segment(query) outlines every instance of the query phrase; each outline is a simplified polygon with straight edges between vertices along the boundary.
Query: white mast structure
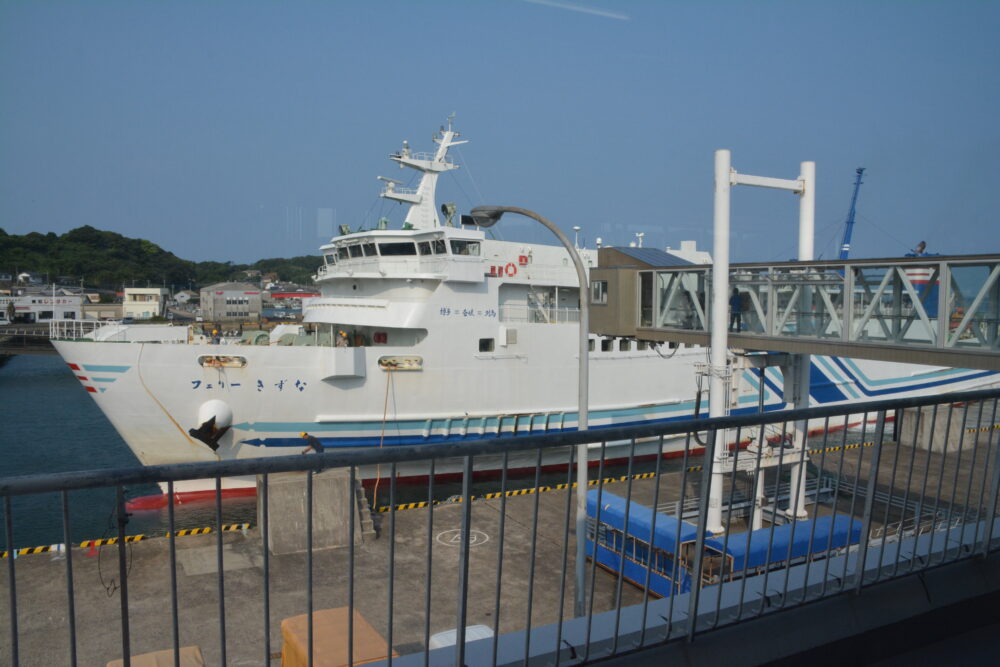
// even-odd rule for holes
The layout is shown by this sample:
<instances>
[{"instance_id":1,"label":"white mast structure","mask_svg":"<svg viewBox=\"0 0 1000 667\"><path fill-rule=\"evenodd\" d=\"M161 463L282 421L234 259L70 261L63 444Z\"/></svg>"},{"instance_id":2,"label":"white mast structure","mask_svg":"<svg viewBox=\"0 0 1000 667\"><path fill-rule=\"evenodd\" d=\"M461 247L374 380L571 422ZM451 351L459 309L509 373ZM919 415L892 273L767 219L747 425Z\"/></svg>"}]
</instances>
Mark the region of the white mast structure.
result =
<instances>
[{"instance_id":1,"label":"white mast structure","mask_svg":"<svg viewBox=\"0 0 1000 667\"><path fill-rule=\"evenodd\" d=\"M404 222L403 229L432 229L440 226L435 203L435 193L437 178L440 173L460 168L447 157L449 147L467 143L467 140L454 141L460 134L452 129L453 113L448 118L448 128L440 128L440 134L433 137L433 141L439 145L435 153L411 152L407 141L403 141L403 149L397 153L390 154L389 158L400 164L400 168L407 167L420 171L423 175L417 188L404 188L402 182L380 176L378 178L386 183L385 189L379 196L411 205Z\"/></svg>"}]
</instances>

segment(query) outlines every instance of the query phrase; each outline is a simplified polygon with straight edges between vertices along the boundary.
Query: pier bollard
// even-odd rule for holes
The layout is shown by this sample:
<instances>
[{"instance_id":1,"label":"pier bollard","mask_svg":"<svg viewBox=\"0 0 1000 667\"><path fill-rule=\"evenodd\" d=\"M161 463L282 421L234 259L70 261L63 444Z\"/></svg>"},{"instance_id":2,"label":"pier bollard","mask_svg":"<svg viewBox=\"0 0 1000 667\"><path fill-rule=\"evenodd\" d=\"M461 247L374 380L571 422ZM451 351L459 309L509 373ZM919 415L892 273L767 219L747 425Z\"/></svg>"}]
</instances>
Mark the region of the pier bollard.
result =
<instances>
[{"instance_id":1,"label":"pier bollard","mask_svg":"<svg viewBox=\"0 0 1000 667\"><path fill-rule=\"evenodd\" d=\"M900 413L902 423L899 429L899 445L915 447L919 450L941 453L956 452L963 437L965 428L963 421L964 410L944 404L937 407L935 417L935 406L925 406L918 408L907 408ZM966 437L965 442L967 446L970 439Z\"/></svg>"},{"instance_id":2,"label":"pier bollard","mask_svg":"<svg viewBox=\"0 0 1000 667\"><path fill-rule=\"evenodd\" d=\"M350 475L347 469L321 471L313 476L312 538L314 550L347 547L350 539L350 520L355 522L355 544L360 544L364 539L355 491L350 488ZM275 555L305 552L307 545L306 504L306 476L309 472L295 472L268 475L268 549ZM263 525L263 508L258 503L258 526ZM261 494L262 477L258 477L258 499Z\"/></svg>"}]
</instances>

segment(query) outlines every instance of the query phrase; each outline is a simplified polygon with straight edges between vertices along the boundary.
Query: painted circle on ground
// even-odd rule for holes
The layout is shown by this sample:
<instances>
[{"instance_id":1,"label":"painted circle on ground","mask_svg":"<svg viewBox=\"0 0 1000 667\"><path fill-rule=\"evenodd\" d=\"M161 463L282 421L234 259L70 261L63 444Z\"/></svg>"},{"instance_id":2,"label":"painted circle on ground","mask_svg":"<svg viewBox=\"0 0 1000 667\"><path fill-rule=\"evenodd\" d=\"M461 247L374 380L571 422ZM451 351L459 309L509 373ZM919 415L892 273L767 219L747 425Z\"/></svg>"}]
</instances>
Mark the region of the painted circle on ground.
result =
<instances>
[{"instance_id":1,"label":"painted circle on ground","mask_svg":"<svg viewBox=\"0 0 1000 667\"><path fill-rule=\"evenodd\" d=\"M438 533L436 537L436 541L444 545L454 547L460 547L462 543L462 533L461 529L452 529ZM471 530L469 536L469 543L470 547L480 546L489 540L489 536L484 532L477 530Z\"/></svg>"}]
</instances>

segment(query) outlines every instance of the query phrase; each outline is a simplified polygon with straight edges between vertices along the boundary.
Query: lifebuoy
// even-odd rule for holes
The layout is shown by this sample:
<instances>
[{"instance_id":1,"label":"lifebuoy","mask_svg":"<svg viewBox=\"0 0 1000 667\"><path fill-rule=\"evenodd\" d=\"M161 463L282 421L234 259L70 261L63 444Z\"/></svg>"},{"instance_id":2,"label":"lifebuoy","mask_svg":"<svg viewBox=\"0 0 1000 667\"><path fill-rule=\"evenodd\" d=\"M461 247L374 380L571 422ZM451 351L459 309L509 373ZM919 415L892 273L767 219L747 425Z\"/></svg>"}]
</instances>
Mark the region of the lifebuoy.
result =
<instances>
[{"instance_id":1,"label":"lifebuoy","mask_svg":"<svg viewBox=\"0 0 1000 667\"><path fill-rule=\"evenodd\" d=\"M508 262L505 267L505 272L508 277L514 277L517 272L517 266L512 262Z\"/></svg>"},{"instance_id":2,"label":"lifebuoy","mask_svg":"<svg viewBox=\"0 0 1000 667\"><path fill-rule=\"evenodd\" d=\"M519 265L522 266L526 266L528 263L528 256L524 255L519 255L518 260Z\"/></svg>"}]
</instances>

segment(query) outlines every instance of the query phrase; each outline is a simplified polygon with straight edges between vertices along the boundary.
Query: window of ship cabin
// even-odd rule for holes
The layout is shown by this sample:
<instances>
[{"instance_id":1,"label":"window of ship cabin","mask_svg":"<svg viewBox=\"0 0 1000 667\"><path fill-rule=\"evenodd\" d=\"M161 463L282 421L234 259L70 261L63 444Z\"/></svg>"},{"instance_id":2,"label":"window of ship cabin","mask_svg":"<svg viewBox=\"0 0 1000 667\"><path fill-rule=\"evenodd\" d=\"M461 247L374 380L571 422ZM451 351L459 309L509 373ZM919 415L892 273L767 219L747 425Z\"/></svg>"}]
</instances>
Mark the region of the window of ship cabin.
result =
<instances>
[{"instance_id":1,"label":"window of ship cabin","mask_svg":"<svg viewBox=\"0 0 1000 667\"><path fill-rule=\"evenodd\" d=\"M337 250L337 257L341 260L345 260L349 258L349 253L346 247L341 246Z\"/></svg>"},{"instance_id":2,"label":"window of ship cabin","mask_svg":"<svg viewBox=\"0 0 1000 667\"><path fill-rule=\"evenodd\" d=\"M630 351L631 347L631 341L626 339L621 339L619 342L619 351L626 352Z\"/></svg>"},{"instance_id":3,"label":"window of ship cabin","mask_svg":"<svg viewBox=\"0 0 1000 667\"><path fill-rule=\"evenodd\" d=\"M458 240L451 240L451 246L452 254L458 255L475 256L480 256L480 245L479 241Z\"/></svg>"},{"instance_id":4,"label":"window of ship cabin","mask_svg":"<svg viewBox=\"0 0 1000 667\"><path fill-rule=\"evenodd\" d=\"M447 254L447 245L444 239L438 239L433 240L433 250L435 254Z\"/></svg>"},{"instance_id":5,"label":"window of ship cabin","mask_svg":"<svg viewBox=\"0 0 1000 667\"><path fill-rule=\"evenodd\" d=\"M383 256L397 256L416 255L416 245L412 242L400 242L396 243L379 243L379 253Z\"/></svg>"},{"instance_id":6,"label":"window of ship cabin","mask_svg":"<svg viewBox=\"0 0 1000 667\"><path fill-rule=\"evenodd\" d=\"M325 255L326 263L329 265L335 265L336 263L336 255L332 253L331 254L327 254Z\"/></svg>"},{"instance_id":7,"label":"window of ship cabin","mask_svg":"<svg viewBox=\"0 0 1000 667\"><path fill-rule=\"evenodd\" d=\"M608 352L612 351L613 347L613 340L605 338L601 340L601 352Z\"/></svg>"},{"instance_id":8,"label":"window of ship cabin","mask_svg":"<svg viewBox=\"0 0 1000 667\"><path fill-rule=\"evenodd\" d=\"M348 247L350 257L355 258L363 256L363 252L361 247L359 244L355 244Z\"/></svg>"},{"instance_id":9,"label":"window of ship cabin","mask_svg":"<svg viewBox=\"0 0 1000 667\"><path fill-rule=\"evenodd\" d=\"M494 338L480 338L479 341L479 352L494 352Z\"/></svg>"},{"instance_id":10,"label":"window of ship cabin","mask_svg":"<svg viewBox=\"0 0 1000 667\"><path fill-rule=\"evenodd\" d=\"M430 242L426 241L418 242L418 249L420 255L431 255L432 251Z\"/></svg>"},{"instance_id":11,"label":"window of ship cabin","mask_svg":"<svg viewBox=\"0 0 1000 667\"><path fill-rule=\"evenodd\" d=\"M366 243L362 243L361 246L365 257L377 256L377 251L374 242L368 242Z\"/></svg>"},{"instance_id":12,"label":"window of ship cabin","mask_svg":"<svg viewBox=\"0 0 1000 667\"><path fill-rule=\"evenodd\" d=\"M596 280L591 282L591 304L607 304L607 281L600 281Z\"/></svg>"},{"instance_id":13,"label":"window of ship cabin","mask_svg":"<svg viewBox=\"0 0 1000 667\"><path fill-rule=\"evenodd\" d=\"M593 339L589 339L588 342L588 348L590 352L596 351L595 350L595 340Z\"/></svg>"}]
</instances>

